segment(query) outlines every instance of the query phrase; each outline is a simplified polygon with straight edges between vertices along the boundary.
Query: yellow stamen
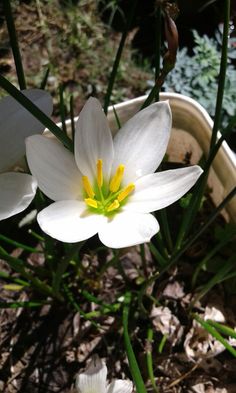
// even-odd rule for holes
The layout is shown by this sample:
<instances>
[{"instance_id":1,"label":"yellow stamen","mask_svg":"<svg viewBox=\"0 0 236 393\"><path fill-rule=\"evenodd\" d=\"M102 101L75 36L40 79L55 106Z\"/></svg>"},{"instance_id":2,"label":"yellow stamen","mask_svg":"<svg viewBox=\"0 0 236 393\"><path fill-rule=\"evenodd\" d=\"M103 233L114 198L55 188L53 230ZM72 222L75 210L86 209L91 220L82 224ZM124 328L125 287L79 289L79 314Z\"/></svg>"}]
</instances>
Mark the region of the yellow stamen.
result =
<instances>
[{"instance_id":1,"label":"yellow stamen","mask_svg":"<svg viewBox=\"0 0 236 393\"><path fill-rule=\"evenodd\" d=\"M108 206L107 211L108 212L110 212L117 209L117 207L118 209L120 205L117 199L115 200Z\"/></svg>"},{"instance_id":2,"label":"yellow stamen","mask_svg":"<svg viewBox=\"0 0 236 393\"><path fill-rule=\"evenodd\" d=\"M132 183L129 184L129 185L120 192L117 198L118 201L120 202L124 200L135 188L135 185Z\"/></svg>"},{"instance_id":3,"label":"yellow stamen","mask_svg":"<svg viewBox=\"0 0 236 393\"><path fill-rule=\"evenodd\" d=\"M95 195L95 194L92 187L90 182L87 176L83 176L82 179L84 188L86 192L89 197L89 198L93 199Z\"/></svg>"},{"instance_id":4,"label":"yellow stamen","mask_svg":"<svg viewBox=\"0 0 236 393\"><path fill-rule=\"evenodd\" d=\"M91 207L96 208L98 207L98 205L97 201L91 198L85 198L84 200L87 205Z\"/></svg>"},{"instance_id":5,"label":"yellow stamen","mask_svg":"<svg viewBox=\"0 0 236 393\"><path fill-rule=\"evenodd\" d=\"M98 159L97 164L97 183L99 188L101 188L103 184L103 173L102 169L103 163L101 159Z\"/></svg>"},{"instance_id":6,"label":"yellow stamen","mask_svg":"<svg viewBox=\"0 0 236 393\"><path fill-rule=\"evenodd\" d=\"M112 179L111 179L109 188L112 193L113 191L113 193L118 191L123 177L125 166L121 164L120 164L117 169L115 174Z\"/></svg>"}]
</instances>

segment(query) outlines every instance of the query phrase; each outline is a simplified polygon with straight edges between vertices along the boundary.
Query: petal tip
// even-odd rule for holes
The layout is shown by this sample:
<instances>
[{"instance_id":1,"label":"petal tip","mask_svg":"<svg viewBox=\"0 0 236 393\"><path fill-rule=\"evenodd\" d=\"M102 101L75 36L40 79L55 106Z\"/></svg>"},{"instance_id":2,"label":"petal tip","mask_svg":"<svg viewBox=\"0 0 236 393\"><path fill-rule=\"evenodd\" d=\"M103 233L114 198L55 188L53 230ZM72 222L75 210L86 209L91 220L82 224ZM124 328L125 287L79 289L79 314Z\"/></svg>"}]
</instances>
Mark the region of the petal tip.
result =
<instances>
[{"instance_id":1,"label":"petal tip","mask_svg":"<svg viewBox=\"0 0 236 393\"><path fill-rule=\"evenodd\" d=\"M191 168L195 168L194 169L196 173L197 177L200 177L201 175L204 171L199 165L195 165Z\"/></svg>"}]
</instances>

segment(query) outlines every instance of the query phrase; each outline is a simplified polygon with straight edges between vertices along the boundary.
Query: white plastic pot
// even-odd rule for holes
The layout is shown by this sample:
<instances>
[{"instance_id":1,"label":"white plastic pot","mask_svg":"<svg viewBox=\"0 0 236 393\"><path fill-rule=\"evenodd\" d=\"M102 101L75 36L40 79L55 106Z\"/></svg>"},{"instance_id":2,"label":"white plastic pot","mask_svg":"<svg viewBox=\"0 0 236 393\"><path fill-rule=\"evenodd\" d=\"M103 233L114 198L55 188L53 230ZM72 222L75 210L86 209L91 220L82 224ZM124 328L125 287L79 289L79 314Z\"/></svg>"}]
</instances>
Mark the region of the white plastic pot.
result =
<instances>
[{"instance_id":1,"label":"white plastic pot","mask_svg":"<svg viewBox=\"0 0 236 393\"><path fill-rule=\"evenodd\" d=\"M172 133L168 147L167 152L170 161L179 162L184 162L187 152L190 159L190 164L196 164L203 153L208 154L209 147L213 122L204 108L196 101L186 96L175 93L160 93L160 100L169 100L172 111L173 119ZM225 141L222 145L213 163L210 172L208 184L212 190L211 195L215 204L218 205L236 185L236 157ZM143 96L114 106L121 124L123 124L139 110L147 96ZM227 205L224 212L227 218L236 222L236 196ZM108 118L113 134L117 129L117 123L115 117L113 107L109 108Z\"/></svg>"}]
</instances>

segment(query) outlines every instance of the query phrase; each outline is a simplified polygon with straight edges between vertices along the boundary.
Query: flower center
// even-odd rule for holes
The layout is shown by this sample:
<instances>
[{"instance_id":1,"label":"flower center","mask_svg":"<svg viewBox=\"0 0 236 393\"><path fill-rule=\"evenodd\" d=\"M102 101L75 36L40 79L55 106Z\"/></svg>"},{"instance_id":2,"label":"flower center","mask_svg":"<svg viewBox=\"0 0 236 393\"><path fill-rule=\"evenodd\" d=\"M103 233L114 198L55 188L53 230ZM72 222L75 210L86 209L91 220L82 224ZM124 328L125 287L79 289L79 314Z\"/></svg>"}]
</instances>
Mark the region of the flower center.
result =
<instances>
[{"instance_id":1,"label":"flower center","mask_svg":"<svg viewBox=\"0 0 236 393\"><path fill-rule=\"evenodd\" d=\"M135 187L133 183L128 184L126 187L122 188L122 183L125 167L122 163L117 168L115 173L108 184L104 183L103 172L103 164L102 159L98 159L96 167L97 177L93 186L87 176L82 176L83 187L85 192L85 196L84 200L87 206L94 212L101 214L108 215L115 212L127 201L127 197L134 191Z\"/></svg>"}]
</instances>

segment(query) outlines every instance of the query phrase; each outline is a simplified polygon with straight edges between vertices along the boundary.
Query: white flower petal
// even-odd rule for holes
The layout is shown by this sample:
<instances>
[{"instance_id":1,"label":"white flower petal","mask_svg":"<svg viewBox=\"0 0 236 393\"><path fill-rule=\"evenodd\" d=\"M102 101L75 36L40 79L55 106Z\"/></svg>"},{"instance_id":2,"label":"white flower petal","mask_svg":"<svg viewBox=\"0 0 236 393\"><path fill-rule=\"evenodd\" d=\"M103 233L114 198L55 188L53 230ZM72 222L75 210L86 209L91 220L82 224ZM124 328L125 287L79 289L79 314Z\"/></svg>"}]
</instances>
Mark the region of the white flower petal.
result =
<instances>
[{"instance_id":1,"label":"white flower petal","mask_svg":"<svg viewBox=\"0 0 236 393\"><path fill-rule=\"evenodd\" d=\"M12 216L26 209L33 199L35 195L37 187L37 183L35 179L31 175L20 173L9 172L0 175L0 220L2 220Z\"/></svg>"},{"instance_id":2,"label":"white flower petal","mask_svg":"<svg viewBox=\"0 0 236 393\"><path fill-rule=\"evenodd\" d=\"M106 117L98 100L91 97L87 102L80 113L79 118L76 124L75 141L75 157L78 167L83 174L84 175L89 177L91 181L96 177L96 166L98 158L103 160L103 170L105 179L109 180L110 173L114 154L113 149L113 143L111 134Z\"/></svg>"},{"instance_id":3,"label":"white flower petal","mask_svg":"<svg viewBox=\"0 0 236 393\"><path fill-rule=\"evenodd\" d=\"M50 198L55 201L62 200L74 200L82 198L82 185L81 174L77 167L73 154L66 149L60 142L40 135L36 135L27 138L26 143L26 151L27 159L31 172L35 177L37 179L39 188Z\"/></svg>"},{"instance_id":4,"label":"white flower petal","mask_svg":"<svg viewBox=\"0 0 236 393\"><path fill-rule=\"evenodd\" d=\"M106 220L105 216L97 214L98 215L87 212L86 207L84 202L74 201L60 201L52 204L40 212L37 217L39 225L43 231L52 237L60 241L73 243L85 240L91 237L97 233L99 229Z\"/></svg>"},{"instance_id":5,"label":"white flower petal","mask_svg":"<svg viewBox=\"0 0 236 393\"><path fill-rule=\"evenodd\" d=\"M14 165L25 153L25 137L35 134L42 133L44 129L44 125L33 116L11 96L6 96L0 102L0 171L5 171ZM21 92L44 112L48 115L51 115L53 106L52 105L52 98L47 92L37 89L30 90L25 90Z\"/></svg>"},{"instance_id":6,"label":"white flower petal","mask_svg":"<svg viewBox=\"0 0 236 393\"><path fill-rule=\"evenodd\" d=\"M107 223L99 230L98 234L100 239L102 243L109 247L116 248L122 248L144 243L149 242L152 237L159 231L159 225L157 221L153 215L149 214L142 214L130 212L122 212L116 214L113 218L109 218Z\"/></svg>"},{"instance_id":7,"label":"white flower petal","mask_svg":"<svg viewBox=\"0 0 236 393\"><path fill-rule=\"evenodd\" d=\"M131 381L125 380L116 380L112 382L108 387L107 393L131 393L133 389L133 384Z\"/></svg>"},{"instance_id":8,"label":"white flower petal","mask_svg":"<svg viewBox=\"0 0 236 393\"><path fill-rule=\"evenodd\" d=\"M202 169L197 165L195 166L165 171L144 176L136 181L135 186L135 190L125 206L124 205L124 210L142 213L149 213L163 208L171 204L180 198L195 184L202 172Z\"/></svg>"},{"instance_id":9,"label":"white flower petal","mask_svg":"<svg viewBox=\"0 0 236 393\"><path fill-rule=\"evenodd\" d=\"M84 373L79 374L76 379L76 389L77 389L79 393L106 393L106 384L107 372L107 368L105 364L98 356L94 357L87 368Z\"/></svg>"},{"instance_id":10,"label":"white flower petal","mask_svg":"<svg viewBox=\"0 0 236 393\"><path fill-rule=\"evenodd\" d=\"M114 139L114 145L115 153L112 171L113 174L119 164L125 164L124 184L135 181L136 179L149 173L154 172L162 160L166 150L170 135L172 117L168 101L164 101L153 104L139 112L132 118L119 130Z\"/></svg>"}]
</instances>

